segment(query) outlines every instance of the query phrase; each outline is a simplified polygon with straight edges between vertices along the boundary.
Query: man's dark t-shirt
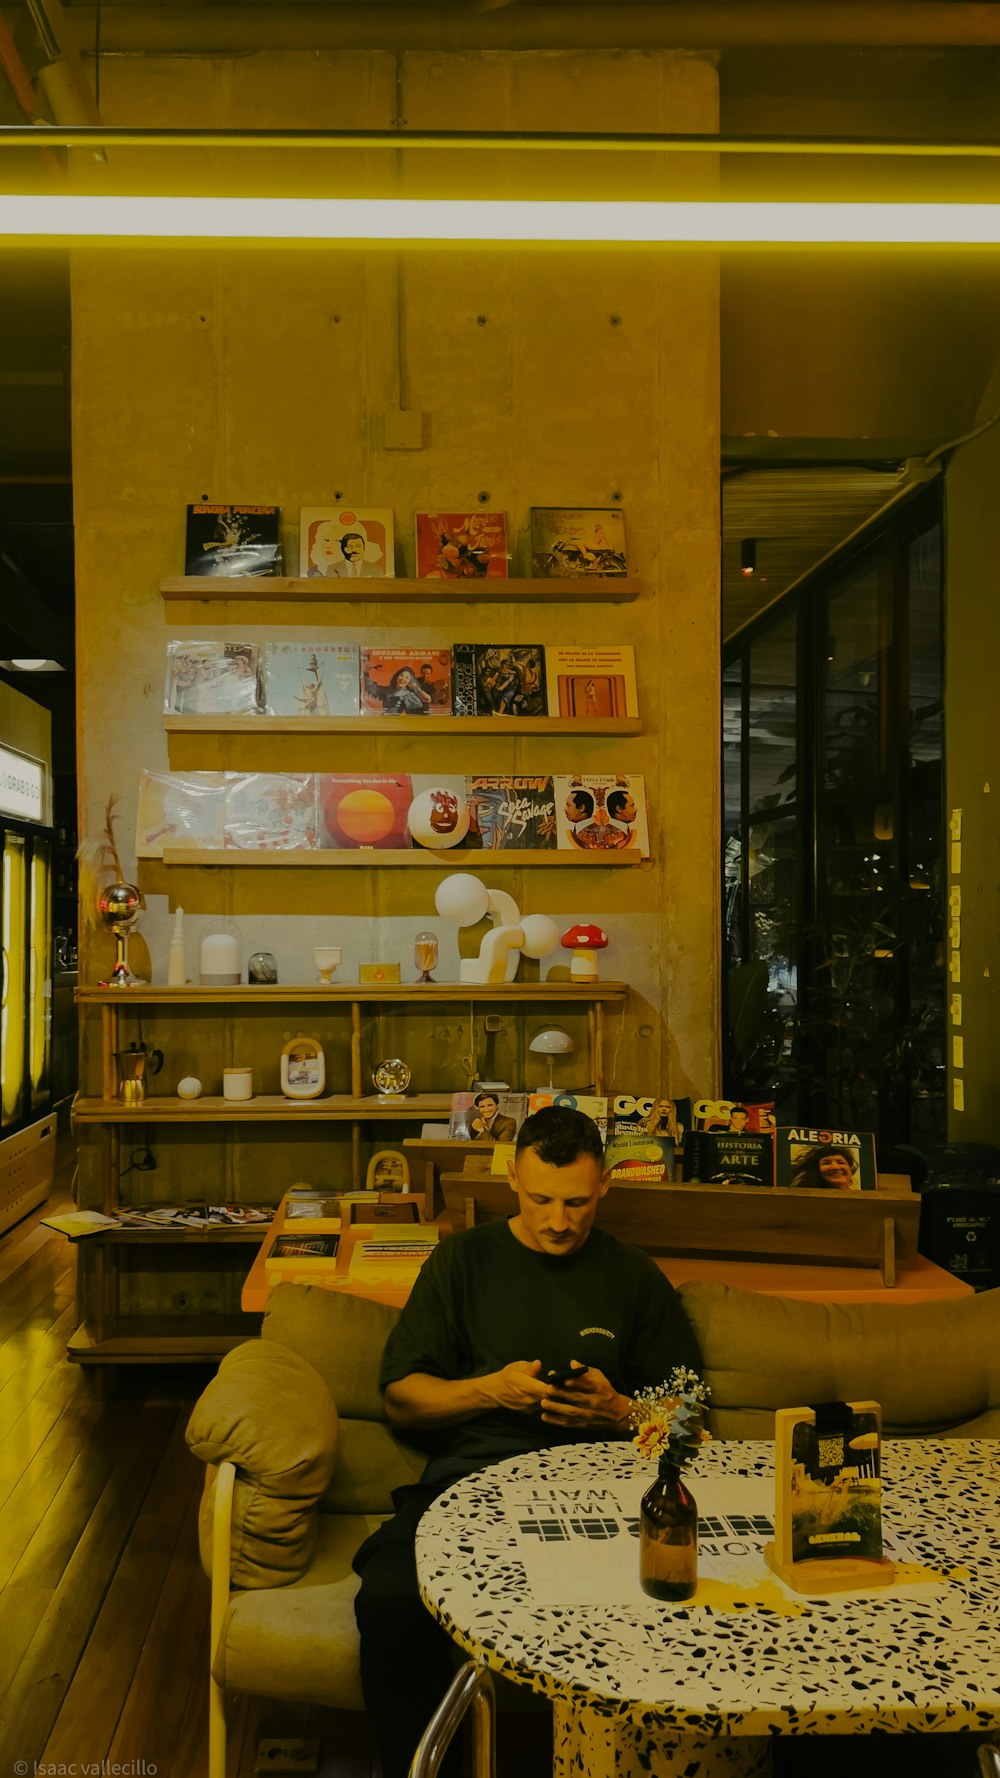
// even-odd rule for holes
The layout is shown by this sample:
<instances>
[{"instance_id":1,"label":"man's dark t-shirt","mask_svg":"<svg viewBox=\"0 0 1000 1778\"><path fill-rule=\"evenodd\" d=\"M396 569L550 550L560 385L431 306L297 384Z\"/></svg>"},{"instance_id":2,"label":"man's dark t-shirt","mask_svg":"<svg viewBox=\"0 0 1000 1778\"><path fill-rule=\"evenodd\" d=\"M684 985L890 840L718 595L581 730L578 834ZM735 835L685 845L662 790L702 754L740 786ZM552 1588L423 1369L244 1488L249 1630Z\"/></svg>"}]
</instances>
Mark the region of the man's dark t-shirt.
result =
<instances>
[{"instance_id":1,"label":"man's dark t-shirt","mask_svg":"<svg viewBox=\"0 0 1000 1778\"><path fill-rule=\"evenodd\" d=\"M524 1246L501 1220L447 1237L426 1262L386 1346L380 1376L382 1388L416 1371L451 1380L486 1375L518 1360L541 1360L545 1366L577 1359L602 1371L616 1390L625 1394L664 1381L676 1365L700 1367L696 1340L674 1289L647 1254L594 1227L580 1251L555 1257ZM497 1461L552 1445L601 1436L593 1426L573 1432L511 1410L493 1409L439 1434L424 1479L438 1485Z\"/></svg>"}]
</instances>

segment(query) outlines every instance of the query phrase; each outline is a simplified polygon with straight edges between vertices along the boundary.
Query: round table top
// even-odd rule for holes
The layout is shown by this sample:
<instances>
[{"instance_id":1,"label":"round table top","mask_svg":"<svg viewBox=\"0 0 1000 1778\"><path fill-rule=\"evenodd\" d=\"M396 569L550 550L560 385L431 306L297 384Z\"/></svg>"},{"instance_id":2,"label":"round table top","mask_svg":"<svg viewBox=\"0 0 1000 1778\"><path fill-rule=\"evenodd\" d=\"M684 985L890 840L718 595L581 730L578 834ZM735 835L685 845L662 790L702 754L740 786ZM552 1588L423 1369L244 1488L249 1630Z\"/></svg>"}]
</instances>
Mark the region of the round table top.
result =
<instances>
[{"instance_id":1,"label":"round table top","mask_svg":"<svg viewBox=\"0 0 1000 1778\"><path fill-rule=\"evenodd\" d=\"M421 1593L427 1606L464 1650L493 1669L554 1699L637 1721L651 1717L682 1732L714 1735L996 1728L1000 1720L1000 1626L998 1622L1000 1441L896 1441L883 1445L883 1524L901 1539L911 1560L950 1575L931 1597L902 1596L890 1590L820 1599L797 1598L783 1609L661 1604L638 1593L635 1602L607 1605L535 1606L499 1487L525 1483L575 1487L634 1477L636 1506L655 1472L626 1442L556 1447L479 1471L439 1496L419 1523L416 1546ZM686 1477L697 1499L699 1476L771 1475L773 1445L733 1441L708 1444ZM761 1583L780 1586L761 1561Z\"/></svg>"}]
</instances>

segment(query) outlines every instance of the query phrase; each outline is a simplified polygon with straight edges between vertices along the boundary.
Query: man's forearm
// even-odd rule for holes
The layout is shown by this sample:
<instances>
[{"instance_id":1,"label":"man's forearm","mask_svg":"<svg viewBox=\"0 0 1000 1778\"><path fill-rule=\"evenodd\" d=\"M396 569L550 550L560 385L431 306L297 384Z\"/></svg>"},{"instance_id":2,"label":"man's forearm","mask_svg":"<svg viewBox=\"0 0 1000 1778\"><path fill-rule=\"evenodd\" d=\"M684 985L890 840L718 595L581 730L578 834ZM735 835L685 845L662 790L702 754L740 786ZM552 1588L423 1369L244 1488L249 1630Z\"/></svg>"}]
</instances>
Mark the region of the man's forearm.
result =
<instances>
[{"instance_id":1,"label":"man's forearm","mask_svg":"<svg viewBox=\"0 0 1000 1778\"><path fill-rule=\"evenodd\" d=\"M472 1418L496 1406L496 1398L490 1387L492 1379L488 1377L450 1380L423 1373L415 1372L385 1387L384 1398L387 1418L391 1424L403 1428L445 1428Z\"/></svg>"}]
</instances>

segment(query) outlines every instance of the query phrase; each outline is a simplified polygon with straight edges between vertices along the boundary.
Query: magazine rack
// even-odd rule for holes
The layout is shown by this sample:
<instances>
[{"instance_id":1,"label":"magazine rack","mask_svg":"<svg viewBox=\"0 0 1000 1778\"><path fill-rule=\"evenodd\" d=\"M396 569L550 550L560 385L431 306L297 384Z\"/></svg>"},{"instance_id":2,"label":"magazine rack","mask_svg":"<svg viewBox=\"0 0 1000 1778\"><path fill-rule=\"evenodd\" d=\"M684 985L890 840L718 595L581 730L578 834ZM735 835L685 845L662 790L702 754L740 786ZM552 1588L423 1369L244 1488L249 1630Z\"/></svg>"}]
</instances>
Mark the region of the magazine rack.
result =
<instances>
[{"instance_id":1,"label":"magazine rack","mask_svg":"<svg viewBox=\"0 0 1000 1778\"><path fill-rule=\"evenodd\" d=\"M624 1241L658 1254L877 1268L887 1289L896 1283L896 1263L916 1255L920 1212L920 1196L896 1186L865 1193L688 1184L640 1186L613 1185L601 1205L600 1225ZM441 1186L446 1206L455 1228L510 1214L510 1191L505 1179L472 1170L441 1173Z\"/></svg>"}]
</instances>

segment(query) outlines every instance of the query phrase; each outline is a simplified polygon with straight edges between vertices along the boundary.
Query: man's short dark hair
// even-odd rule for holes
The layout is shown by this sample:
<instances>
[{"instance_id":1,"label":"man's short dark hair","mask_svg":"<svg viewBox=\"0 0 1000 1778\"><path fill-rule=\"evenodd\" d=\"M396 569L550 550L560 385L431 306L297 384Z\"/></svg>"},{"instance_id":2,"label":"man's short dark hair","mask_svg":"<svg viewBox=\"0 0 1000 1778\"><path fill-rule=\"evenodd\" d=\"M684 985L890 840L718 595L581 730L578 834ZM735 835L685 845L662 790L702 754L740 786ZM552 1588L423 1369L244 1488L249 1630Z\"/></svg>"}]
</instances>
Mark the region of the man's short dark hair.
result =
<instances>
[{"instance_id":1,"label":"man's short dark hair","mask_svg":"<svg viewBox=\"0 0 1000 1778\"><path fill-rule=\"evenodd\" d=\"M553 1106L542 1108L524 1120L517 1135L514 1160L525 1149L532 1149L544 1163L556 1167L568 1166L583 1155L590 1155L604 1168L604 1150L598 1126L590 1117L568 1106Z\"/></svg>"}]
</instances>

